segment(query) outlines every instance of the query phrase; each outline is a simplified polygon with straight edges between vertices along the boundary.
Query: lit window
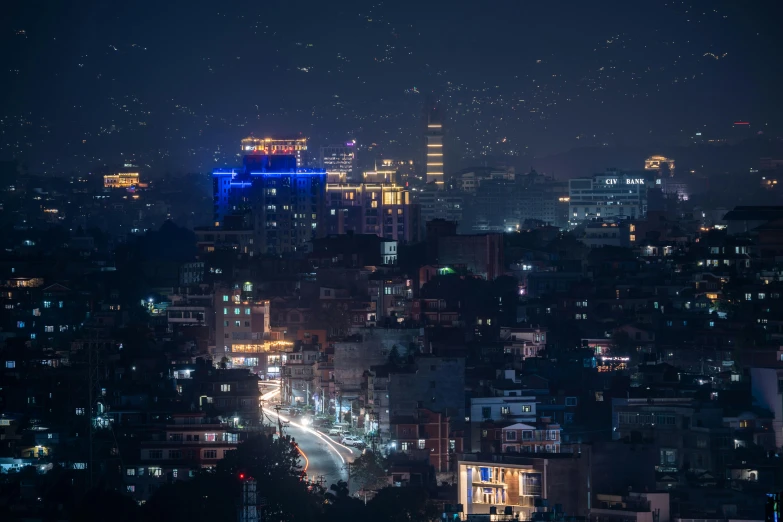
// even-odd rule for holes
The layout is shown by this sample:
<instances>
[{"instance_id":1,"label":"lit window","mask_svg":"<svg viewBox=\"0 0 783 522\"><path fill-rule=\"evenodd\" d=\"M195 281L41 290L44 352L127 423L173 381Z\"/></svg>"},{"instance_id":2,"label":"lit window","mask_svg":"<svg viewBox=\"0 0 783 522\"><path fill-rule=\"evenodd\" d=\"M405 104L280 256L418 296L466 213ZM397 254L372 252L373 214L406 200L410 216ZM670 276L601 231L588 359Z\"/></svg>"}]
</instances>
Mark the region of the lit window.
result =
<instances>
[{"instance_id":1,"label":"lit window","mask_svg":"<svg viewBox=\"0 0 783 522\"><path fill-rule=\"evenodd\" d=\"M43 302L44 308L50 308L51 306L51 301L45 301Z\"/></svg>"},{"instance_id":2,"label":"lit window","mask_svg":"<svg viewBox=\"0 0 783 522\"><path fill-rule=\"evenodd\" d=\"M418 449L425 449L425 442L427 442L423 439L419 439L418 442Z\"/></svg>"},{"instance_id":3,"label":"lit window","mask_svg":"<svg viewBox=\"0 0 783 522\"><path fill-rule=\"evenodd\" d=\"M130 493L134 493L135 491L135 485L129 484L126 487L127 492Z\"/></svg>"},{"instance_id":4,"label":"lit window","mask_svg":"<svg viewBox=\"0 0 783 522\"><path fill-rule=\"evenodd\" d=\"M249 308L245 308L245 315L250 315L251 313L251 309Z\"/></svg>"},{"instance_id":5,"label":"lit window","mask_svg":"<svg viewBox=\"0 0 783 522\"><path fill-rule=\"evenodd\" d=\"M52 325L48 326L45 326L45 332L49 333L53 333L54 331L54 326Z\"/></svg>"},{"instance_id":6,"label":"lit window","mask_svg":"<svg viewBox=\"0 0 783 522\"><path fill-rule=\"evenodd\" d=\"M162 475L162 468L160 467L151 467L150 466L149 471L150 476L157 477L161 477ZM159 454L160 453L162 451L158 450Z\"/></svg>"},{"instance_id":7,"label":"lit window","mask_svg":"<svg viewBox=\"0 0 783 522\"><path fill-rule=\"evenodd\" d=\"M126 475L129 476L135 476L136 474L136 469L134 468L127 468L126 471Z\"/></svg>"},{"instance_id":8,"label":"lit window","mask_svg":"<svg viewBox=\"0 0 783 522\"><path fill-rule=\"evenodd\" d=\"M17 328L24 328L25 326L25 322L23 321L17 321Z\"/></svg>"},{"instance_id":9,"label":"lit window","mask_svg":"<svg viewBox=\"0 0 783 522\"><path fill-rule=\"evenodd\" d=\"M231 385L229 384L221 384L221 391L224 392L229 392L231 389Z\"/></svg>"},{"instance_id":10,"label":"lit window","mask_svg":"<svg viewBox=\"0 0 783 522\"><path fill-rule=\"evenodd\" d=\"M6 361L5 363L5 367L8 369L14 369L15 367L15 361Z\"/></svg>"},{"instance_id":11,"label":"lit window","mask_svg":"<svg viewBox=\"0 0 783 522\"><path fill-rule=\"evenodd\" d=\"M235 308L234 311L234 315L240 315L241 313L241 309L239 308Z\"/></svg>"},{"instance_id":12,"label":"lit window","mask_svg":"<svg viewBox=\"0 0 783 522\"><path fill-rule=\"evenodd\" d=\"M229 296L227 295L223 295L222 298L223 302L228 302L229 300Z\"/></svg>"},{"instance_id":13,"label":"lit window","mask_svg":"<svg viewBox=\"0 0 783 522\"><path fill-rule=\"evenodd\" d=\"M85 414L85 410L83 407L79 407L75 409L75 414L80 416Z\"/></svg>"}]
</instances>

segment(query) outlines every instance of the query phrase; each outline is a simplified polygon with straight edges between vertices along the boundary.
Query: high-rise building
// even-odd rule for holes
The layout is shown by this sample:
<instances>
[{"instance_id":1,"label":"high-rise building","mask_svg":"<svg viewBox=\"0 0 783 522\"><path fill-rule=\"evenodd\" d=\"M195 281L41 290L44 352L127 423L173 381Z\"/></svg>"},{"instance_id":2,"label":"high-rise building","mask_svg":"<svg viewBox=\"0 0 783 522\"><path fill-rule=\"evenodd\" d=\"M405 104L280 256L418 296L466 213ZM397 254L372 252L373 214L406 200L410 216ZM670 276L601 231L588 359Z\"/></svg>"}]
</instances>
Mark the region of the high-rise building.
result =
<instances>
[{"instance_id":1,"label":"high-rise building","mask_svg":"<svg viewBox=\"0 0 783 522\"><path fill-rule=\"evenodd\" d=\"M371 171L362 173L363 183L328 183L326 188L328 229L329 233L341 234L351 231L361 234L373 234L388 239L407 242L415 240L415 230L409 191L395 183L395 171Z\"/></svg>"},{"instance_id":2,"label":"high-rise building","mask_svg":"<svg viewBox=\"0 0 783 522\"><path fill-rule=\"evenodd\" d=\"M348 181L352 179L355 162L355 149L356 143L354 139L343 144L321 147L320 152L320 167L326 170L328 181L339 183Z\"/></svg>"},{"instance_id":3,"label":"high-rise building","mask_svg":"<svg viewBox=\"0 0 783 522\"><path fill-rule=\"evenodd\" d=\"M251 136L241 140L241 150L244 155L292 155L296 157L297 165L303 167L308 165L307 149L307 138L303 137L294 137L276 138L272 137L258 138Z\"/></svg>"},{"instance_id":4,"label":"high-rise building","mask_svg":"<svg viewBox=\"0 0 783 522\"><path fill-rule=\"evenodd\" d=\"M277 255L295 251L323 233L326 178L326 172L322 169L297 169L295 156L245 155L243 168L213 170L214 212L214 227L223 227L227 218L234 216L240 217L246 227L253 229L252 252Z\"/></svg>"},{"instance_id":5,"label":"high-rise building","mask_svg":"<svg viewBox=\"0 0 783 522\"><path fill-rule=\"evenodd\" d=\"M647 212L647 203L648 187L654 185L647 174L643 173L638 174L621 172L610 168L605 173L586 178L570 179L569 184L569 221L571 226L575 226L584 221L599 218L606 220L635 219L644 217Z\"/></svg>"},{"instance_id":6,"label":"high-rise building","mask_svg":"<svg viewBox=\"0 0 783 522\"><path fill-rule=\"evenodd\" d=\"M426 183L433 183L441 190L444 184L443 133L441 112L438 105L433 101L428 101L427 112L427 128L425 132L426 150Z\"/></svg>"}]
</instances>

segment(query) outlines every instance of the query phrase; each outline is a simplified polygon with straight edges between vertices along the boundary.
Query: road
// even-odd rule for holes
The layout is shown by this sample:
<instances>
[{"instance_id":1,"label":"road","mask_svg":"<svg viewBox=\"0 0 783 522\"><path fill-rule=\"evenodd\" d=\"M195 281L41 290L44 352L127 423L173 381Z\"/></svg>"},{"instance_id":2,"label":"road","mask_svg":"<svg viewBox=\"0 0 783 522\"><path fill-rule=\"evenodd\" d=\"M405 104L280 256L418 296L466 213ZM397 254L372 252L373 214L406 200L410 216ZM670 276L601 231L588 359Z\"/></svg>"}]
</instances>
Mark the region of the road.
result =
<instances>
[{"instance_id":1,"label":"road","mask_svg":"<svg viewBox=\"0 0 783 522\"><path fill-rule=\"evenodd\" d=\"M348 474L347 465L356 457L360 455L360 451L343 445L330 437L281 414L280 419L285 423L284 432L295 439L303 456L302 463L309 479L313 481L321 481L326 488L340 480L348 480ZM264 410L268 421L277 422L278 415L268 403L279 394L279 388L263 394L261 398L265 405Z\"/></svg>"}]
</instances>

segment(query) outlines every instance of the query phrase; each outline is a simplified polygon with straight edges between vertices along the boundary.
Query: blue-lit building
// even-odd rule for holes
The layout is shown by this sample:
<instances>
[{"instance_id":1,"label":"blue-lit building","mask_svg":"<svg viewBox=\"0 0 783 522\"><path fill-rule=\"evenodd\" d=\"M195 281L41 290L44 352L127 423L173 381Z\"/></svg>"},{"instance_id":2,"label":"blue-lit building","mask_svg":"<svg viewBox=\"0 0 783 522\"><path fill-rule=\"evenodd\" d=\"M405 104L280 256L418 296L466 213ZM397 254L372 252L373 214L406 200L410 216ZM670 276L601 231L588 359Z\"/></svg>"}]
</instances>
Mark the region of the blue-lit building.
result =
<instances>
[{"instance_id":1,"label":"blue-lit building","mask_svg":"<svg viewBox=\"0 0 783 522\"><path fill-rule=\"evenodd\" d=\"M295 156L279 155L246 155L241 168L213 170L214 227L240 227L254 230L249 254L271 254L276 255L294 252L300 249L312 239L324 234L326 171L322 169L305 169L297 168Z\"/></svg>"}]
</instances>

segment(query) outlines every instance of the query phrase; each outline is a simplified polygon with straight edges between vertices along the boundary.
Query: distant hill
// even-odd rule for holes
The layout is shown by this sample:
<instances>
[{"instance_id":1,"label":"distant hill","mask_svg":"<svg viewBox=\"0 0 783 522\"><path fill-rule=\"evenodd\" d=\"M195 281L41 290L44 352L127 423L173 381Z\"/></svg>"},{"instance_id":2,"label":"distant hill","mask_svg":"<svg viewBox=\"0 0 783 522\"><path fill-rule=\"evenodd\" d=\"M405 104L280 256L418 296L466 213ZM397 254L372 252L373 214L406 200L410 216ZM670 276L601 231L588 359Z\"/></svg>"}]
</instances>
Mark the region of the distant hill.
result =
<instances>
[{"instance_id":1,"label":"distant hill","mask_svg":"<svg viewBox=\"0 0 783 522\"><path fill-rule=\"evenodd\" d=\"M783 158L783 139L762 137L755 137L732 145L697 144L686 146L638 148L622 147L595 147L572 149L566 152L538 158L532 161L532 165L537 171L555 175L558 179L568 179L600 172L612 167L628 170L643 170L644 160L651 155L658 154L673 158L676 162L676 170L683 173L692 170L708 174L712 173L747 172L751 168L758 168L760 157Z\"/></svg>"}]
</instances>

